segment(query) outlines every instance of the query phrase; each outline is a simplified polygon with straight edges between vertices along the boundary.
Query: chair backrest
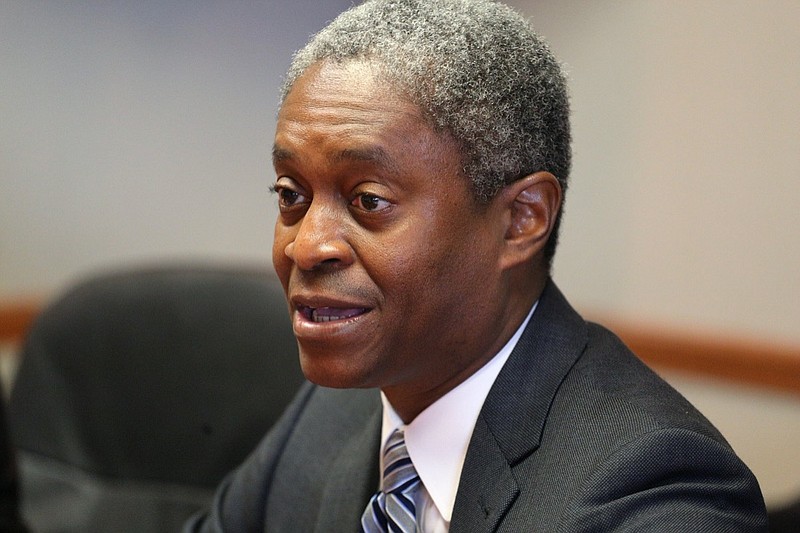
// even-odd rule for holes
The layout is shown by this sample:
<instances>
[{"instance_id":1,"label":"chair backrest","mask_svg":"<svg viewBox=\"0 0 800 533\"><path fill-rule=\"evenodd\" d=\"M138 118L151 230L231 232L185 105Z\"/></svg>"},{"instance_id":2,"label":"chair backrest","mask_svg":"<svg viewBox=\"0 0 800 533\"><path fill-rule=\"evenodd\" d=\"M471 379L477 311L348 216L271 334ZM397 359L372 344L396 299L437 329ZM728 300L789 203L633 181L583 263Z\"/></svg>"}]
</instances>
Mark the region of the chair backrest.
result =
<instances>
[{"instance_id":1,"label":"chair backrest","mask_svg":"<svg viewBox=\"0 0 800 533\"><path fill-rule=\"evenodd\" d=\"M187 516L206 505L220 479L246 457L278 417L303 380L283 292L277 280L265 271L193 266L178 266L111 273L97 276L75 286L45 310L35 322L22 349L21 361L8 408L13 441L19 450L23 514L34 531L173 531Z\"/></svg>"},{"instance_id":2,"label":"chair backrest","mask_svg":"<svg viewBox=\"0 0 800 533\"><path fill-rule=\"evenodd\" d=\"M19 513L17 469L15 453L9 440L6 416L5 393L0 382L0 532L7 533L23 533L27 531L23 524Z\"/></svg>"}]
</instances>

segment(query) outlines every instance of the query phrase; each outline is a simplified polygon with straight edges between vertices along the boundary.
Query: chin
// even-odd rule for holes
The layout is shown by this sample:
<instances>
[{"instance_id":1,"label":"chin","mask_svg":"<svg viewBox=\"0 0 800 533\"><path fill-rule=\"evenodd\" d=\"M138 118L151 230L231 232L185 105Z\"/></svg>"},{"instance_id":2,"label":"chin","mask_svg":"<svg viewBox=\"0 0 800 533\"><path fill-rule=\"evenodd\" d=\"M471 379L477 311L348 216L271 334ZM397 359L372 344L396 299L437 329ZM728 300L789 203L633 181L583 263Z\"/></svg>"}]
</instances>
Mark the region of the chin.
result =
<instances>
[{"instance_id":1,"label":"chin","mask_svg":"<svg viewBox=\"0 0 800 533\"><path fill-rule=\"evenodd\" d=\"M300 359L301 369L307 380L320 386L343 389L350 388L371 388L379 386L371 382L368 372L344 361L340 357L324 356L305 353L301 348Z\"/></svg>"}]
</instances>

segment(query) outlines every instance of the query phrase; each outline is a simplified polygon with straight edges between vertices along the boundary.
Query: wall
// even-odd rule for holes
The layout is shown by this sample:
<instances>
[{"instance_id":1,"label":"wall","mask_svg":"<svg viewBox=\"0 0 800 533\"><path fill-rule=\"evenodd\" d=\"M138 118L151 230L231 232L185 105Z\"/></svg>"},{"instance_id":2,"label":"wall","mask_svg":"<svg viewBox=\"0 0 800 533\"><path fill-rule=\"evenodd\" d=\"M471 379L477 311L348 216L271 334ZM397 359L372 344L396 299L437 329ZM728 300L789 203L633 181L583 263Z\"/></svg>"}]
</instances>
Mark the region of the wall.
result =
<instances>
[{"instance_id":1,"label":"wall","mask_svg":"<svg viewBox=\"0 0 800 533\"><path fill-rule=\"evenodd\" d=\"M667 0L603 2L564 0L517 0L511 3L531 17L534 25L547 39L570 72L574 122L574 169L567 204L563 241L556 262L556 279L581 307L671 326L800 345L800 209L800 68L799 2L793 1L706 0L701 2Z\"/></svg>"},{"instance_id":2,"label":"wall","mask_svg":"<svg viewBox=\"0 0 800 533\"><path fill-rule=\"evenodd\" d=\"M332 18L351 4L350 0L325 1L307 0L254 2L93 0L80 2L32 2L25 0L6 0L0 4L0 286L0 298L34 293L49 294L88 270L127 262L201 256L269 263L274 207L268 188L273 182L270 155L279 84L293 51Z\"/></svg>"}]
</instances>

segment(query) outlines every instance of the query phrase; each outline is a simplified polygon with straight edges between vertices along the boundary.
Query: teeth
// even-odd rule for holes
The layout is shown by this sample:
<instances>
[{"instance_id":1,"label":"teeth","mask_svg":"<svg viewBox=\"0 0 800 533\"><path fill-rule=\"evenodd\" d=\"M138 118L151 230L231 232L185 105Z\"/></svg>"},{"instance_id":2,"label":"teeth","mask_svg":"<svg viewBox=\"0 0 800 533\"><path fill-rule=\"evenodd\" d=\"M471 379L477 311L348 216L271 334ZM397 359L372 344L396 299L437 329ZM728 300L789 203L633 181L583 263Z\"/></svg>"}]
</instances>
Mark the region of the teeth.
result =
<instances>
[{"instance_id":1,"label":"teeth","mask_svg":"<svg viewBox=\"0 0 800 533\"><path fill-rule=\"evenodd\" d=\"M363 313L365 310L360 308L356 309L346 309L336 310L329 308L320 308L311 310L310 317L313 322L327 322L351 318L359 315Z\"/></svg>"}]
</instances>

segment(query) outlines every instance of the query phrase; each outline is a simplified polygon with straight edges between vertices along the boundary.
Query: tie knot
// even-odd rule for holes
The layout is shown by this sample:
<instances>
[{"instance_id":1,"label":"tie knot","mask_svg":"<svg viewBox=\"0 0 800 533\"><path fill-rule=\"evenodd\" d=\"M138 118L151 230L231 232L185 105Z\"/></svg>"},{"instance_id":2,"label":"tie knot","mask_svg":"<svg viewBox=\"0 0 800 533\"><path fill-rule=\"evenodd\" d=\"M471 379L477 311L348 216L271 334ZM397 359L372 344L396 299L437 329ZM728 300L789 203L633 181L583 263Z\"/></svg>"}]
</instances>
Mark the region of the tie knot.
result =
<instances>
[{"instance_id":1,"label":"tie knot","mask_svg":"<svg viewBox=\"0 0 800 533\"><path fill-rule=\"evenodd\" d=\"M384 493L401 492L405 491L410 488L418 482L419 478L408 454L405 443L403 429L397 429L391 434L384 448L383 454L384 460L383 481L382 485Z\"/></svg>"}]
</instances>

